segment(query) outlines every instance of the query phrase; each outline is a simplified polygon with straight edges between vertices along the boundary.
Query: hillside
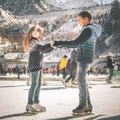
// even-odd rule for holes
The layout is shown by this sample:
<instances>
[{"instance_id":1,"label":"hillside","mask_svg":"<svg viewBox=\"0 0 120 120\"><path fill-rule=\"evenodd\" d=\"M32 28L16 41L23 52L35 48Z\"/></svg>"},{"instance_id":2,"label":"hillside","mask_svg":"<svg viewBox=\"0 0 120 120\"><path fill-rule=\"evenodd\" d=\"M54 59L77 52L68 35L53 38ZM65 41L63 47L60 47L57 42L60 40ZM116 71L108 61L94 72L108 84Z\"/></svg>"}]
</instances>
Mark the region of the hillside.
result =
<instances>
[{"instance_id":1,"label":"hillside","mask_svg":"<svg viewBox=\"0 0 120 120\"><path fill-rule=\"evenodd\" d=\"M16 1L12 0L8 1L9 0L2 0L1 2L0 0L0 5L5 9L9 10L11 12L15 15L38 15L43 14L49 12L64 10L68 9L77 8L81 8L81 6L83 7L87 7L96 5L97 3L92 0L85 0L87 1L81 0L73 0L75 1L69 0L14 0Z\"/></svg>"},{"instance_id":2,"label":"hillside","mask_svg":"<svg viewBox=\"0 0 120 120\"><path fill-rule=\"evenodd\" d=\"M98 58L100 55L105 54L110 51L114 53L118 53L120 49L119 44L120 46L120 44L119 40L114 37L115 36L113 32L109 34L109 28L106 28L106 26L111 26L106 24L109 23L110 19L111 4L108 4L100 6L98 5L96 6L97 3L93 1L88 0L84 1L85 0L78 1L80 0L75 0L75 2L71 2L68 0L58 0L56 3L56 0L46 0L42 1L38 0L25 0L27 1L21 0L22 1L16 0L17 1L11 0L12 1L3 0L5 1L0 1L1 6L0 7L0 27L1 29L0 34L3 38L7 38L9 41L13 43L19 47L18 51L22 51L22 41L24 38L29 28L34 25L37 24L41 25L44 29L43 40L42 44L44 44L52 40L74 40L79 34L79 32L81 28L78 26L77 17L76 17L81 10L86 9L87 9L93 12L94 18L92 22L94 23L98 23L102 26L103 30L103 33L101 37L97 40L96 47L96 53L95 58ZM56 50L52 52L52 55L46 54L46 61L54 61L55 57L57 62L65 53L64 51L65 49L66 53L68 56L71 50L66 50L66 48L61 50L57 49ZM114 26L114 23L112 19L112 26ZM86 7L82 5L85 2ZM22 8L22 10L20 6L24 6Z\"/></svg>"},{"instance_id":3,"label":"hillside","mask_svg":"<svg viewBox=\"0 0 120 120\"><path fill-rule=\"evenodd\" d=\"M5 9L9 10L11 12L15 15L31 15L35 14L36 15L40 14L44 14L44 13L52 11L59 10L59 8L55 7L54 7L51 5L42 0L9 0L11 1L6 0L2 0L1 2L0 0L0 5Z\"/></svg>"}]
</instances>

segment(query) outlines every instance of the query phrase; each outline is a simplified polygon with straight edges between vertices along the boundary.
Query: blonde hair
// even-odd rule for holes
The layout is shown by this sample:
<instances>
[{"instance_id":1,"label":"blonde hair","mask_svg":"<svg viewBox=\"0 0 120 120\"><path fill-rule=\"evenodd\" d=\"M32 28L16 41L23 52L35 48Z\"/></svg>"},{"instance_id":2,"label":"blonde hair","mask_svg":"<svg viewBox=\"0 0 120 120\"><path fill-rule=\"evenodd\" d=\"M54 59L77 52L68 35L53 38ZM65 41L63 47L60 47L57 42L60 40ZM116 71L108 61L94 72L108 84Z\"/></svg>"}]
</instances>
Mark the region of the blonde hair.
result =
<instances>
[{"instance_id":1,"label":"blonde hair","mask_svg":"<svg viewBox=\"0 0 120 120\"><path fill-rule=\"evenodd\" d=\"M23 41L23 48L25 52L29 51L29 46L28 48L29 44L29 43L31 39L33 36L32 35L33 31L37 30L41 36L43 32L43 28L42 27L37 25L38 26L35 26L31 27L26 36L24 40Z\"/></svg>"}]
</instances>

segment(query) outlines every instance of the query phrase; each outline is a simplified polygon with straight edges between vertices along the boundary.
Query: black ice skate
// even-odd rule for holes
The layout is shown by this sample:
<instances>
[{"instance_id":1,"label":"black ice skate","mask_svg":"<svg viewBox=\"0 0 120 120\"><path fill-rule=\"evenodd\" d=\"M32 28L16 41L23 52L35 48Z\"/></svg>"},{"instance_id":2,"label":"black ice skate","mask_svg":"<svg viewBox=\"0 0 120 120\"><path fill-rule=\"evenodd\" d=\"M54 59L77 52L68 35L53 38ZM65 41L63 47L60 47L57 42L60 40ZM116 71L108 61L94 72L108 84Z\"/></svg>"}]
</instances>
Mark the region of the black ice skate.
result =
<instances>
[{"instance_id":1,"label":"black ice skate","mask_svg":"<svg viewBox=\"0 0 120 120\"><path fill-rule=\"evenodd\" d=\"M84 106L83 107L79 106L75 109L73 111L73 115L90 115L92 112L92 105L88 105L87 107L86 105Z\"/></svg>"},{"instance_id":2,"label":"black ice skate","mask_svg":"<svg viewBox=\"0 0 120 120\"><path fill-rule=\"evenodd\" d=\"M91 104L88 104L88 105L87 113L92 113L92 108L93 108Z\"/></svg>"},{"instance_id":3,"label":"black ice skate","mask_svg":"<svg viewBox=\"0 0 120 120\"><path fill-rule=\"evenodd\" d=\"M73 110L73 115L85 115L83 114L87 113L88 107L86 106L80 107L82 106L79 106Z\"/></svg>"}]
</instances>

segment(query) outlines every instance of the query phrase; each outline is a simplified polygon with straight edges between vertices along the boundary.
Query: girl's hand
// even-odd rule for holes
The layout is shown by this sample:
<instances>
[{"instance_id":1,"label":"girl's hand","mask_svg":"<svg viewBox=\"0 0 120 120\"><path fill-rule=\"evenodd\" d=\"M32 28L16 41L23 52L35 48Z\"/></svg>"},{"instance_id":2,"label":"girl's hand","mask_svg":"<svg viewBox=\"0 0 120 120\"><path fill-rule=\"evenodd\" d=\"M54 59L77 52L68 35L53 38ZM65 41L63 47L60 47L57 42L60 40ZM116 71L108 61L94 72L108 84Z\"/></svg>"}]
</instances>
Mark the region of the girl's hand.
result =
<instances>
[{"instance_id":1,"label":"girl's hand","mask_svg":"<svg viewBox=\"0 0 120 120\"><path fill-rule=\"evenodd\" d=\"M55 42L54 41L50 41L50 43L51 47L56 48L54 45Z\"/></svg>"}]
</instances>

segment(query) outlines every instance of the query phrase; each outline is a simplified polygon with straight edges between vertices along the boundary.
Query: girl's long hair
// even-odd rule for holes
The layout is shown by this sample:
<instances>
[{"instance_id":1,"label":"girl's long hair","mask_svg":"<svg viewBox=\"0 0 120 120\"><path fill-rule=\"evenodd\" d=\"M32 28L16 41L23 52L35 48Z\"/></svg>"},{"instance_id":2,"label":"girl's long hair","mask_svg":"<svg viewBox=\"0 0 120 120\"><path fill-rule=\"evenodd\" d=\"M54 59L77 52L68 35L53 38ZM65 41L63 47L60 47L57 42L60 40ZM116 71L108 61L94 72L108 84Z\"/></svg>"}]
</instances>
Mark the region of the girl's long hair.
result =
<instances>
[{"instance_id":1,"label":"girl's long hair","mask_svg":"<svg viewBox=\"0 0 120 120\"><path fill-rule=\"evenodd\" d=\"M32 26L34 27L31 27L26 36L24 40L23 41L23 48L25 52L29 51L29 43L32 38L32 33L36 28L36 26ZM40 34L41 36L43 32L43 28L39 26L39 28L37 25L37 30Z\"/></svg>"}]
</instances>

